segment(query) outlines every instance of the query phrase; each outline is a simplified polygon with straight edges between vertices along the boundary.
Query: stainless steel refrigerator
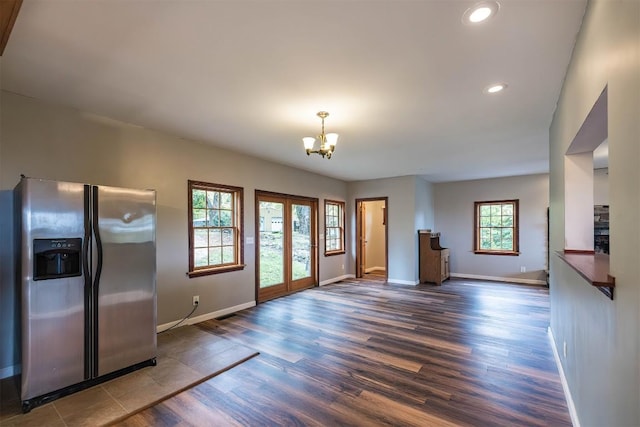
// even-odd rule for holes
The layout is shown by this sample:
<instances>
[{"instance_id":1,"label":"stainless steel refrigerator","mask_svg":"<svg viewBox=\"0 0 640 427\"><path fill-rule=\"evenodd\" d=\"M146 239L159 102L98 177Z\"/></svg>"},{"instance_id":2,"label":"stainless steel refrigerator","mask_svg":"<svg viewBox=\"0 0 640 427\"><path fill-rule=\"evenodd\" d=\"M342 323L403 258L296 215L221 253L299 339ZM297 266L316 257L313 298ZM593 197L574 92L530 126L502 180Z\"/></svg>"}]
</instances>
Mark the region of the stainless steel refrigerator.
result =
<instances>
[{"instance_id":1,"label":"stainless steel refrigerator","mask_svg":"<svg viewBox=\"0 0 640 427\"><path fill-rule=\"evenodd\" d=\"M156 211L155 191L129 189L36 179L23 177L15 190L19 238L17 243L22 325L21 331L22 349L21 397L23 412L54 399L144 366L155 365L156 347L156 249L155 241Z\"/></svg>"}]
</instances>

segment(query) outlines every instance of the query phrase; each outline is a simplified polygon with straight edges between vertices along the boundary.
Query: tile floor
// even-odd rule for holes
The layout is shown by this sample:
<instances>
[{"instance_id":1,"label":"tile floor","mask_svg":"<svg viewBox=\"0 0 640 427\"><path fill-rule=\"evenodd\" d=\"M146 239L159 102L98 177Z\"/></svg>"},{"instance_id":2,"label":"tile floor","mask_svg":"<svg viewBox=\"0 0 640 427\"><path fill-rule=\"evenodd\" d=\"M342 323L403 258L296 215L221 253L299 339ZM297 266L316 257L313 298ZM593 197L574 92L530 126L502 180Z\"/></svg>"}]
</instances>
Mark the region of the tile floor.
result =
<instances>
[{"instance_id":1,"label":"tile floor","mask_svg":"<svg viewBox=\"0 0 640 427\"><path fill-rule=\"evenodd\" d=\"M157 366L144 368L126 375L63 398L34 409L29 414L22 414L20 410L20 401L13 381L4 381L0 393L0 426L4 427L33 426L100 426L117 421L197 384L258 354L254 350L206 332L194 326L186 326L158 335L158 349Z\"/></svg>"}]
</instances>

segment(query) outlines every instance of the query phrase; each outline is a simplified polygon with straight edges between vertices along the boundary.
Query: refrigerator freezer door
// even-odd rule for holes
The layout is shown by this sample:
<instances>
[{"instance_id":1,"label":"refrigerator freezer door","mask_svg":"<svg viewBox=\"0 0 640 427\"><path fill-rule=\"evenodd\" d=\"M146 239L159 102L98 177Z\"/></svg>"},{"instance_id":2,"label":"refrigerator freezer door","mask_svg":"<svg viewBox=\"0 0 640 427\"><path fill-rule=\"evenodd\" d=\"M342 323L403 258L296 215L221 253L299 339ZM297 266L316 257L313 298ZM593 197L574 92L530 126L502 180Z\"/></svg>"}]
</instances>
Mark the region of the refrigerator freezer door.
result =
<instances>
[{"instance_id":1,"label":"refrigerator freezer door","mask_svg":"<svg viewBox=\"0 0 640 427\"><path fill-rule=\"evenodd\" d=\"M85 186L81 184L58 182L24 178L18 187L22 226L20 278L22 298L22 400L30 399L85 380L85 327L84 268L81 276L61 277L52 277L41 280L34 280L34 240L49 239L52 245L68 246L70 241L77 243L79 238L84 240L85 211L84 192ZM55 252L61 248L51 248Z\"/></svg>"},{"instance_id":2,"label":"refrigerator freezer door","mask_svg":"<svg viewBox=\"0 0 640 427\"><path fill-rule=\"evenodd\" d=\"M155 191L135 190L101 186L93 187L94 201L94 230L97 246L97 271L98 283L93 286L97 293L98 315L97 324L97 374L101 376L156 357L156 287L155 232L156 214Z\"/></svg>"}]
</instances>

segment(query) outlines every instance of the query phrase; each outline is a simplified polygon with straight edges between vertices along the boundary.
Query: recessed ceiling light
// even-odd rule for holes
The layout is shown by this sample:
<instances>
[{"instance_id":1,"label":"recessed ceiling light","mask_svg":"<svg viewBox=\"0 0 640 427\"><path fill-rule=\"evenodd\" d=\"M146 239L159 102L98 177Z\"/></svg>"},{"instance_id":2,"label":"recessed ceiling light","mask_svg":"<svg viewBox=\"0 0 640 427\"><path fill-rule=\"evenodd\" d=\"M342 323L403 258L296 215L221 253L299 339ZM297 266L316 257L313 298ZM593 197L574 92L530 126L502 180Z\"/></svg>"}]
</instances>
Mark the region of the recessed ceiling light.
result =
<instances>
[{"instance_id":1,"label":"recessed ceiling light","mask_svg":"<svg viewBox=\"0 0 640 427\"><path fill-rule=\"evenodd\" d=\"M496 14L500 7L498 2L494 1L483 1L466 10L464 14L462 19L465 24L477 24L485 21Z\"/></svg>"},{"instance_id":2,"label":"recessed ceiling light","mask_svg":"<svg viewBox=\"0 0 640 427\"><path fill-rule=\"evenodd\" d=\"M492 84L486 87L485 88L483 92L488 94L492 94L500 92L506 89L508 85L505 83L495 83L497 84Z\"/></svg>"}]
</instances>

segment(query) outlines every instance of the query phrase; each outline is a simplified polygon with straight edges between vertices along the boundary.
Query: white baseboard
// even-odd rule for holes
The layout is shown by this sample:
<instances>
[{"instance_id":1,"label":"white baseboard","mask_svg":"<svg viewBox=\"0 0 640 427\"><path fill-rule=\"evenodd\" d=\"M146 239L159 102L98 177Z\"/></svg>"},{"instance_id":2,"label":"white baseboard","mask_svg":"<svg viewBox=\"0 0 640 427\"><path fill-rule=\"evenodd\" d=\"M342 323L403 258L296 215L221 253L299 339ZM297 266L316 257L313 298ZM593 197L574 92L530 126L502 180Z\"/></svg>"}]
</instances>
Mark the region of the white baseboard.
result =
<instances>
[{"instance_id":1,"label":"white baseboard","mask_svg":"<svg viewBox=\"0 0 640 427\"><path fill-rule=\"evenodd\" d=\"M341 280L348 279L352 279L356 277L353 273L345 275L330 279L320 282L319 286L322 286L337 282ZM417 281L410 281L398 279L387 279L387 282L397 284L406 285L410 285L414 286L420 283Z\"/></svg>"},{"instance_id":2,"label":"white baseboard","mask_svg":"<svg viewBox=\"0 0 640 427\"><path fill-rule=\"evenodd\" d=\"M414 286L419 284L419 281L412 281L397 279L388 278L387 281L387 282L397 284L405 285L409 285Z\"/></svg>"},{"instance_id":3,"label":"white baseboard","mask_svg":"<svg viewBox=\"0 0 640 427\"><path fill-rule=\"evenodd\" d=\"M351 274L346 274L341 276L340 276L322 281L319 284L319 286L323 286L335 283L342 280L355 278L355 275Z\"/></svg>"},{"instance_id":4,"label":"white baseboard","mask_svg":"<svg viewBox=\"0 0 640 427\"><path fill-rule=\"evenodd\" d=\"M525 279L514 277L487 276L479 275L468 274L458 273L450 273L450 277L455 278L461 278L482 280L493 281L498 281L505 282L526 284L531 285L546 285L546 281L542 280L530 279Z\"/></svg>"},{"instance_id":5,"label":"white baseboard","mask_svg":"<svg viewBox=\"0 0 640 427\"><path fill-rule=\"evenodd\" d=\"M569 412L572 421L573 427L580 427L580 423L571 394L566 378L561 362L559 354L556 346L551 327L549 325L548 330L548 334L551 344L555 360L559 373Z\"/></svg>"},{"instance_id":6,"label":"white baseboard","mask_svg":"<svg viewBox=\"0 0 640 427\"><path fill-rule=\"evenodd\" d=\"M375 266L373 267L367 268L365 269L365 273L368 273L374 271L386 271L386 268L384 267Z\"/></svg>"},{"instance_id":7,"label":"white baseboard","mask_svg":"<svg viewBox=\"0 0 640 427\"><path fill-rule=\"evenodd\" d=\"M20 369L19 365L12 365L14 366L10 366L3 368L0 369L0 379L2 379L12 377L19 374L20 373Z\"/></svg>"},{"instance_id":8,"label":"white baseboard","mask_svg":"<svg viewBox=\"0 0 640 427\"><path fill-rule=\"evenodd\" d=\"M190 325L204 321L220 317L240 311L249 308L256 306L256 301L252 301L246 303L227 308L213 312L208 313L191 318L184 321L181 325ZM171 327L180 320L175 321L171 322L160 325L157 326L157 332L161 332Z\"/></svg>"}]
</instances>

